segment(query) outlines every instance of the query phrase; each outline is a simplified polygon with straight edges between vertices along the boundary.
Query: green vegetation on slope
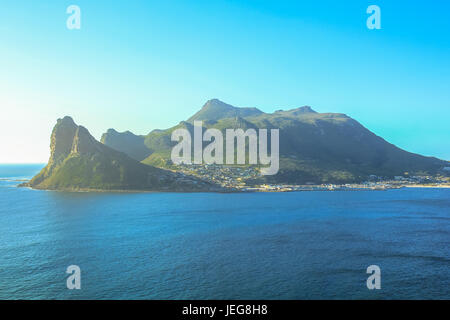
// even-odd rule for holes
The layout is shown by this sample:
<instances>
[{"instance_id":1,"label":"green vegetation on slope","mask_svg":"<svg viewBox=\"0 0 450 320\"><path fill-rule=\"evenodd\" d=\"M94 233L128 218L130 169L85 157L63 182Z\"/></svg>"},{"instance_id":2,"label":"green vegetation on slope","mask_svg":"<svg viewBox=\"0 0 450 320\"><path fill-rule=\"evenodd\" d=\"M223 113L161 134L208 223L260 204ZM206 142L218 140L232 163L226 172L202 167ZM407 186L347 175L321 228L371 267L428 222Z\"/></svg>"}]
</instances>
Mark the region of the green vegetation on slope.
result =
<instances>
[{"instance_id":1,"label":"green vegetation on slope","mask_svg":"<svg viewBox=\"0 0 450 320\"><path fill-rule=\"evenodd\" d=\"M222 131L225 139L225 130L235 128L250 129L280 129L280 169L277 175L262 177L262 181L285 183L340 183L361 181L367 179L369 175L388 177L402 175L406 172L412 175L429 174L435 174L450 163L431 157L426 157L405 151L387 142L364 127L358 122L344 114L334 113L317 113L308 106L285 111L280 110L270 114L264 113L255 108L237 108L214 99L207 102L200 111L186 121L182 121L177 126L164 130L154 130L144 138L144 148L151 154L141 162L163 168L171 167L170 154L173 147L176 143L171 141L171 133L176 129L181 127L189 130L193 137L193 128L192 124L194 120L202 120L204 128L216 128ZM116 143L117 150L126 152L125 148Z\"/></svg>"},{"instance_id":2,"label":"green vegetation on slope","mask_svg":"<svg viewBox=\"0 0 450 320\"><path fill-rule=\"evenodd\" d=\"M47 166L27 184L33 188L42 189L65 190L156 190L185 191L208 191L215 186L192 177L181 176L175 173L143 164L135 160L123 153L115 150L95 140L84 127L76 125L70 117L59 119L53 130L51 140L51 155Z\"/></svg>"}]
</instances>

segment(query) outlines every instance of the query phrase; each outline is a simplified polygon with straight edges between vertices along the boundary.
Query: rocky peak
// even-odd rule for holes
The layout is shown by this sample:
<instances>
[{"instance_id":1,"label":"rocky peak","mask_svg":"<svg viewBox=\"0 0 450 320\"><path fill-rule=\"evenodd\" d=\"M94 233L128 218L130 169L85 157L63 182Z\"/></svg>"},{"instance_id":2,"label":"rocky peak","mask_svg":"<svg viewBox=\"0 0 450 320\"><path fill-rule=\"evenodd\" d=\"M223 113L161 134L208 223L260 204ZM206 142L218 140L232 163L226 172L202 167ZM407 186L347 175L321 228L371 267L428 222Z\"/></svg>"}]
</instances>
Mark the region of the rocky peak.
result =
<instances>
[{"instance_id":1,"label":"rocky peak","mask_svg":"<svg viewBox=\"0 0 450 320\"><path fill-rule=\"evenodd\" d=\"M238 116L244 117L262 114L262 111L256 108L245 108L235 107L224 102L218 99L212 99L207 101L199 111L187 120L188 122L192 122L195 120L217 120L225 118L230 118Z\"/></svg>"},{"instance_id":2,"label":"rocky peak","mask_svg":"<svg viewBox=\"0 0 450 320\"><path fill-rule=\"evenodd\" d=\"M288 111L291 113L295 115L310 113L317 113L317 112L313 110L310 106L304 106L297 108Z\"/></svg>"},{"instance_id":3,"label":"rocky peak","mask_svg":"<svg viewBox=\"0 0 450 320\"><path fill-rule=\"evenodd\" d=\"M82 126L78 126L78 127L74 136L72 145L71 150L72 153L93 153L97 150L96 146L98 143L95 139L89 132L86 128Z\"/></svg>"},{"instance_id":4,"label":"rocky peak","mask_svg":"<svg viewBox=\"0 0 450 320\"><path fill-rule=\"evenodd\" d=\"M77 129L78 128L71 117L66 116L66 117L57 120L57 123L53 129L51 137L51 146L50 144L51 154L49 162L50 167L56 165L70 154L72 146L73 139Z\"/></svg>"},{"instance_id":5,"label":"rocky peak","mask_svg":"<svg viewBox=\"0 0 450 320\"><path fill-rule=\"evenodd\" d=\"M213 109L217 111L221 110L222 111L226 111L233 110L235 107L225 103L218 99L210 99L203 105L202 110L206 110Z\"/></svg>"}]
</instances>

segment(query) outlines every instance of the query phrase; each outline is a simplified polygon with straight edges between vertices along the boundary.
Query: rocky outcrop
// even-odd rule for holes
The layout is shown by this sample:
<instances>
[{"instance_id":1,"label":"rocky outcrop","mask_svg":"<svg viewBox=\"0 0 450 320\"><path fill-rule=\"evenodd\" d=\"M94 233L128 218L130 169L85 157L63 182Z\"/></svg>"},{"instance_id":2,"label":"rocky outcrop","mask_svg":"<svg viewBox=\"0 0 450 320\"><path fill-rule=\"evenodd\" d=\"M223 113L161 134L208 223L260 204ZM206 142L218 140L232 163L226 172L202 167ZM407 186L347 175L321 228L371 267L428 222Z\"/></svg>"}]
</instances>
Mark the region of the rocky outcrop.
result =
<instances>
[{"instance_id":1,"label":"rocky outcrop","mask_svg":"<svg viewBox=\"0 0 450 320\"><path fill-rule=\"evenodd\" d=\"M47 166L26 185L38 189L63 190L136 190L169 191L222 191L221 188L193 177L183 176L177 173L143 164L123 153L113 149L97 141L85 127L76 125L72 118L66 117L58 120L52 132L50 149L51 153Z\"/></svg>"}]
</instances>

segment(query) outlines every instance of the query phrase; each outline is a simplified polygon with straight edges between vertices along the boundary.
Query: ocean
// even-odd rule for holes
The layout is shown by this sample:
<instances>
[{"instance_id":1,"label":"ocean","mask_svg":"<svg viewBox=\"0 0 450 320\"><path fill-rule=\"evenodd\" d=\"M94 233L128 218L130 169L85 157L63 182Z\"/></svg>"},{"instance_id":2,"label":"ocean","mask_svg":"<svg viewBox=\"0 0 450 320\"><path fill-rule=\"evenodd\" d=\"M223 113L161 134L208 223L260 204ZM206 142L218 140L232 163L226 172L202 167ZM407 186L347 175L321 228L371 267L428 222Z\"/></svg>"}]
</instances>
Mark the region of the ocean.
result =
<instances>
[{"instance_id":1,"label":"ocean","mask_svg":"<svg viewBox=\"0 0 450 320\"><path fill-rule=\"evenodd\" d=\"M450 189L415 188L381 191L316 191L281 193L79 193L40 191L17 187L19 179L29 178L39 171L44 165L0 165L0 299L450 299ZM81 290L70 290L66 288L67 268L72 264L81 268ZM367 269L372 264L381 268L381 289L369 290L366 285Z\"/></svg>"}]
</instances>

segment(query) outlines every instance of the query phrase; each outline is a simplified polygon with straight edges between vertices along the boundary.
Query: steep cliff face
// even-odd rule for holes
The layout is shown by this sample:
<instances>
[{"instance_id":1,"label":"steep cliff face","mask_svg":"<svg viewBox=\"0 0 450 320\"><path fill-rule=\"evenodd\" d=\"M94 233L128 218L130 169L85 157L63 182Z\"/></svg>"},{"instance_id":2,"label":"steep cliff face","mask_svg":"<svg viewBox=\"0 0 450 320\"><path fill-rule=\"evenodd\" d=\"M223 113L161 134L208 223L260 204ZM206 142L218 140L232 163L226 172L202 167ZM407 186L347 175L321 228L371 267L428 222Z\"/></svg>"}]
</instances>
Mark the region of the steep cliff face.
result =
<instances>
[{"instance_id":1,"label":"steep cliff face","mask_svg":"<svg viewBox=\"0 0 450 320\"><path fill-rule=\"evenodd\" d=\"M51 175L55 169L59 167L62 163L69 155L71 153L74 137L78 128L78 127L75 123L71 117L66 116L66 117L57 120L57 124L53 128L50 140L50 150L51 154L47 165L39 174L32 179L30 183L36 184L36 185L40 183Z\"/></svg>"},{"instance_id":2,"label":"steep cliff face","mask_svg":"<svg viewBox=\"0 0 450 320\"><path fill-rule=\"evenodd\" d=\"M58 119L56 124L52 132L51 139L51 146L50 144L51 152L50 162L55 164L57 164L66 157L70 154L72 148L73 140L78 128L71 117L65 117L62 119Z\"/></svg>"},{"instance_id":3,"label":"steep cliff face","mask_svg":"<svg viewBox=\"0 0 450 320\"><path fill-rule=\"evenodd\" d=\"M176 173L143 164L131 158L124 153L115 150L95 140L86 128L76 125L69 116L58 120L53 130L51 138L51 155L47 166L29 182L28 186L39 189L68 190L156 190L188 191L202 191L217 190L214 186L192 177L182 177Z\"/></svg>"},{"instance_id":4,"label":"steep cliff face","mask_svg":"<svg viewBox=\"0 0 450 320\"><path fill-rule=\"evenodd\" d=\"M71 151L71 153L80 154L93 154L93 153L105 151L106 149L103 148L103 145L99 144L90 134L86 128L79 126L76 131L73 140Z\"/></svg>"}]
</instances>

